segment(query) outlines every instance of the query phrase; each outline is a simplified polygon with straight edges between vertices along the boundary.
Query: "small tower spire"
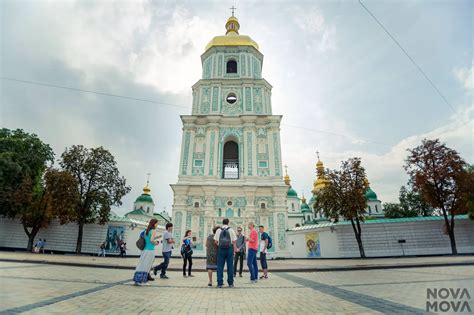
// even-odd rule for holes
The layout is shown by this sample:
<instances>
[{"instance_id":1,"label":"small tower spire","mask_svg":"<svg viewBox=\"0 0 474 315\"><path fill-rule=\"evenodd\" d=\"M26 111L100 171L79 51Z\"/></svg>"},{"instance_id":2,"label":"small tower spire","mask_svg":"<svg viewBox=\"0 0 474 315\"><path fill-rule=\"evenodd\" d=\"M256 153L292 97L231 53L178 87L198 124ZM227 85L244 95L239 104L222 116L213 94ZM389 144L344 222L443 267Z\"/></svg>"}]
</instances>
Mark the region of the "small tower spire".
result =
<instances>
[{"instance_id":1,"label":"small tower spire","mask_svg":"<svg viewBox=\"0 0 474 315\"><path fill-rule=\"evenodd\" d=\"M151 189L149 187L149 181L151 174L152 173L148 173L146 174L147 176L147 180L146 185L143 189L143 193L149 195L151 191Z\"/></svg>"},{"instance_id":2,"label":"small tower spire","mask_svg":"<svg viewBox=\"0 0 474 315\"><path fill-rule=\"evenodd\" d=\"M286 185L290 186L290 183L291 181L287 171L288 167L287 165L284 165L285 171L284 181Z\"/></svg>"},{"instance_id":3,"label":"small tower spire","mask_svg":"<svg viewBox=\"0 0 474 315\"><path fill-rule=\"evenodd\" d=\"M230 8L229 9L231 10L232 14L233 17L234 15L234 10L238 9L233 6Z\"/></svg>"}]
</instances>

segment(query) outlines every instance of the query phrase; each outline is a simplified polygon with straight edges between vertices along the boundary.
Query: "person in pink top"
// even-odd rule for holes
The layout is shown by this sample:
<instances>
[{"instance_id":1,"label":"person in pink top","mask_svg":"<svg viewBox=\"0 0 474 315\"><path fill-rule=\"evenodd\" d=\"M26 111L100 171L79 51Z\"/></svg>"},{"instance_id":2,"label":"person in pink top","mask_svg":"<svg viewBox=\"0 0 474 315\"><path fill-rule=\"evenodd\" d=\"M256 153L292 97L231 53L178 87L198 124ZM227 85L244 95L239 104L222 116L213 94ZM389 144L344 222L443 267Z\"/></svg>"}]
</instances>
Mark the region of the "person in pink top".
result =
<instances>
[{"instance_id":1,"label":"person in pink top","mask_svg":"<svg viewBox=\"0 0 474 315\"><path fill-rule=\"evenodd\" d=\"M257 262L258 240L258 234L256 230L255 229L254 223L250 222L248 225L250 232L249 236L247 240L248 246L248 252L247 263L249 270L251 283L256 283L258 278L258 266Z\"/></svg>"}]
</instances>

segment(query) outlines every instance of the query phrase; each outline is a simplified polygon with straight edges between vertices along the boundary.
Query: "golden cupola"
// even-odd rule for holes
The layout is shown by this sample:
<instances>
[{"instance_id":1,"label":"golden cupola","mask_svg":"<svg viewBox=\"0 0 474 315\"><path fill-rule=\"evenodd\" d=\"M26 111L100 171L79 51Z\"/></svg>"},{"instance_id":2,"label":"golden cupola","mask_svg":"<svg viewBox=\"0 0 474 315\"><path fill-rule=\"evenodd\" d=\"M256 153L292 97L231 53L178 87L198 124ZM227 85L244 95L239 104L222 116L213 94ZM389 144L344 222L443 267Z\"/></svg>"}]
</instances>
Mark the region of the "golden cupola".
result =
<instances>
[{"instance_id":1,"label":"golden cupola","mask_svg":"<svg viewBox=\"0 0 474 315\"><path fill-rule=\"evenodd\" d=\"M313 184L313 188L312 193L314 194L321 189L324 188L327 182L327 180L325 174L324 166L322 161L321 161L318 156L318 160L316 164L316 172L317 176L316 179Z\"/></svg>"},{"instance_id":2,"label":"golden cupola","mask_svg":"<svg viewBox=\"0 0 474 315\"><path fill-rule=\"evenodd\" d=\"M240 25L237 18L233 15L229 17L225 25L226 30L226 34L221 36L217 36L212 39L206 46L205 51L206 51L213 47L220 46L249 46L254 47L257 51L259 48L258 44L248 36L239 34Z\"/></svg>"}]
</instances>

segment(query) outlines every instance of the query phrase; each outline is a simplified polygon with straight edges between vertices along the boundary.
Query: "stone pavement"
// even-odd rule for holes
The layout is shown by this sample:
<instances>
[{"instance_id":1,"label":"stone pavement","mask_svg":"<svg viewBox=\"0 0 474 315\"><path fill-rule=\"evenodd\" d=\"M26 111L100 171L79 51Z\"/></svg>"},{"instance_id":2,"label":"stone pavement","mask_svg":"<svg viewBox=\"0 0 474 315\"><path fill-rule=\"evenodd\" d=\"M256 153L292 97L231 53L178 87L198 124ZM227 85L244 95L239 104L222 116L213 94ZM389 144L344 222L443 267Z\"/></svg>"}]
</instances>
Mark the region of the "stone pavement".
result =
<instances>
[{"instance_id":1,"label":"stone pavement","mask_svg":"<svg viewBox=\"0 0 474 315\"><path fill-rule=\"evenodd\" d=\"M474 268L470 266L436 267L401 269L340 271L336 272L287 272L271 273L268 280L261 280L256 284L251 284L246 276L235 280L235 288L226 288L207 287L207 275L203 273L196 273L194 278L183 278L179 272L169 272L170 280L156 280L146 287L137 287L132 285L131 278L134 272L129 270L66 266L43 264L7 262L0 262L0 314L13 314L17 313L34 314L68 313L73 314L139 314L228 314L382 314L425 314L427 288L466 288L474 298ZM467 301L474 310L473 299Z\"/></svg>"},{"instance_id":2,"label":"stone pavement","mask_svg":"<svg viewBox=\"0 0 474 315\"><path fill-rule=\"evenodd\" d=\"M299 259L269 260L270 269L275 272L331 271L350 270L360 270L377 269L437 266L474 265L474 255L463 255L461 256L408 257L387 258L349 259ZM42 263L75 266L82 266L125 269L134 269L138 261L137 257L125 258L88 256L80 255L64 255L36 254L24 252L0 252L0 261L9 262L19 262ZM172 257L169 270L176 271L182 270L182 259L179 257ZM205 271L205 259L193 258L193 269L197 271ZM163 260L157 256L156 261Z\"/></svg>"}]
</instances>

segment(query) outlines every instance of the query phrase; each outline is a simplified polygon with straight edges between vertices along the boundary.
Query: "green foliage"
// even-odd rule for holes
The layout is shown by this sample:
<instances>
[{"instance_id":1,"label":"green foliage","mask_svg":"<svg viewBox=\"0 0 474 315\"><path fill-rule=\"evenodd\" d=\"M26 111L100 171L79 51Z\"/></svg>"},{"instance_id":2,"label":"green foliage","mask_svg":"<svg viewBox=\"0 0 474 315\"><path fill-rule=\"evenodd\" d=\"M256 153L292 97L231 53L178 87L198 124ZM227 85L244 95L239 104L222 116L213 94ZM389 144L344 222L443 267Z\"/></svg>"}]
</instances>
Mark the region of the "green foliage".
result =
<instances>
[{"instance_id":1,"label":"green foliage","mask_svg":"<svg viewBox=\"0 0 474 315\"><path fill-rule=\"evenodd\" d=\"M400 205L403 209L404 213L408 216L431 216L435 210L427 204L420 193L411 188L412 189L407 189L404 185L400 189L399 197ZM415 213L415 215L411 214Z\"/></svg>"},{"instance_id":2,"label":"green foliage","mask_svg":"<svg viewBox=\"0 0 474 315\"><path fill-rule=\"evenodd\" d=\"M54 159L54 154L50 146L44 143L34 134L27 133L20 129L14 130L4 128L0 130L0 215L13 218L17 216L19 209L15 207L15 202L13 198L16 190L18 190L25 180L29 181L28 184L33 192L34 189L39 194L41 189L39 187L41 183L43 173L48 166Z\"/></svg>"},{"instance_id":3,"label":"green foliage","mask_svg":"<svg viewBox=\"0 0 474 315\"><path fill-rule=\"evenodd\" d=\"M454 230L454 218L456 214L461 214L469 212L469 201L472 200L474 183L473 174L467 171L467 165L455 150L451 149L440 143L439 139L433 140L423 139L421 145L413 149L408 150L410 154L406 160L405 168L410 178L410 183L428 205L440 211L445 219L445 227L450 239L453 254L457 254Z\"/></svg>"},{"instance_id":4,"label":"green foliage","mask_svg":"<svg viewBox=\"0 0 474 315\"><path fill-rule=\"evenodd\" d=\"M74 222L79 225L79 229L76 252L80 253L82 244L82 233L84 224L95 223L105 224L109 219L110 211L112 206L119 206L122 204L121 199L132 189L126 183L125 177L121 177L113 155L108 151L102 147L88 149L81 145L75 145L65 150L61 157L60 164L63 169L68 171L73 175L77 182L79 194L78 200L73 211L68 211L61 213L59 217L62 223L70 222Z\"/></svg>"},{"instance_id":5,"label":"green foliage","mask_svg":"<svg viewBox=\"0 0 474 315\"><path fill-rule=\"evenodd\" d=\"M407 209L402 206L401 204L397 203L384 203L383 205L385 217L388 218L395 218L412 217L416 217L418 213L414 210Z\"/></svg>"},{"instance_id":6,"label":"green foliage","mask_svg":"<svg viewBox=\"0 0 474 315\"><path fill-rule=\"evenodd\" d=\"M317 200L315 206L315 210L322 210L327 218L337 221L341 218L351 221L354 232L360 251L361 257L365 257L361 236L361 230L360 221L364 220L365 209L367 208L367 201L365 194L368 188L368 182L364 179L366 178L365 169L361 166L361 162L360 158L352 158L342 162L340 171L332 170L328 170L326 175L327 183L321 190L317 192Z\"/></svg>"}]
</instances>

